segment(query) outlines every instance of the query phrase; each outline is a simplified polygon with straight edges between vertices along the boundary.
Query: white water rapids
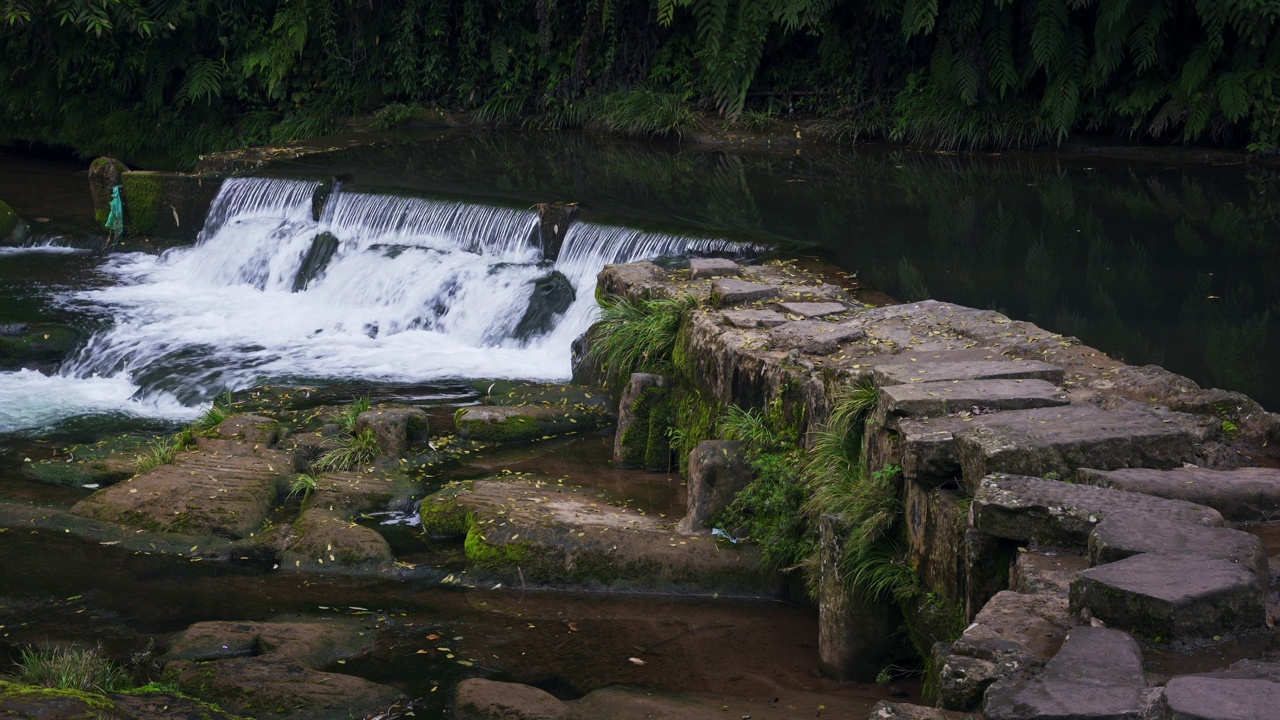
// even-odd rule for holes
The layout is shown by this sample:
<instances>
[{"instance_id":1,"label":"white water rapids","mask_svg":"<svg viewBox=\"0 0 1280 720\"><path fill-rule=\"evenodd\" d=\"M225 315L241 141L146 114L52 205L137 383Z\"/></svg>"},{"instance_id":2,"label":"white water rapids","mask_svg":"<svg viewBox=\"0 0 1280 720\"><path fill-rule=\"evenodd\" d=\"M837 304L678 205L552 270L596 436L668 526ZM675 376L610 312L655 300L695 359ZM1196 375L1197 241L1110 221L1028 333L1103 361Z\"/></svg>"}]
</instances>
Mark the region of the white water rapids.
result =
<instances>
[{"instance_id":1,"label":"white water rapids","mask_svg":"<svg viewBox=\"0 0 1280 720\"><path fill-rule=\"evenodd\" d=\"M113 321L52 377L29 371L0 373L0 431L39 427L74 414L108 412L182 419L219 392L266 382L363 381L416 384L449 379L500 378L559 381L570 377L570 344L594 321L596 275L605 264L676 255L753 250L728 241L676 236L581 222L572 225L556 262L544 262L534 242L539 217L533 211L437 200L333 191L318 222L311 217L316 182L243 178L225 181L196 246L172 249L158 256L139 253L109 255L101 269L112 281L107 287L70 293L63 301L107 312ZM573 285L577 297L548 333L521 344L511 334L528 307L534 280L556 270ZM328 232L338 239L337 249L324 271L297 293L292 288L315 236Z\"/></svg>"}]
</instances>

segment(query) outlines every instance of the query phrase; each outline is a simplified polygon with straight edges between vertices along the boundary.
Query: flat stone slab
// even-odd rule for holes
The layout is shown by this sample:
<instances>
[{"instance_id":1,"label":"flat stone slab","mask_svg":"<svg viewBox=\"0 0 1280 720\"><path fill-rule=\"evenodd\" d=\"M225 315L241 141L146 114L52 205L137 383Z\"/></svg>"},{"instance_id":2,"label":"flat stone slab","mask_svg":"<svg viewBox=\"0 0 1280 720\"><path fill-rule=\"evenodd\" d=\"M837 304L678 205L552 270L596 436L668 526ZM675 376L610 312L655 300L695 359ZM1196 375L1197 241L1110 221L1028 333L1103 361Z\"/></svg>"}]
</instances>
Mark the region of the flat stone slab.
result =
<instances>
[{"instance_id":1,"label":"flat stone slab","mask_svg":"<svg viewBox=\"0 0 1280 720\"><path fill-rule=\"evenodd\" d=\"M963 380L1011 379L1038 379L1057 385L1061 383L1064 377L1062 368L1044 362L1032 360L966 360L962 361L914 362L877 364L874 369L875 377L880 386L906 383Z\"/></svg>"},{"instance_id":2,"label":"flat stone slab","mask_svg":"<svg viewBox=\"0 0 1280 720\"><path fill-rule=\"evenodd\" d=\"M1218 528L1225 522L1215 510L1183 501L1163 499L1140 494L1025 476L994 475L983 479L971 505L971 525L979 531L993 536L1019 541L1084 548L1094 527L1105 518L1113 514L1126 516L1148 514L1170 521L1178 521Z\"/></svg>"},{"instance_id":3,"label":"flat stone slab","mask_svg":"<svg viewBox=\"0 0 1280 720\"><path fill-rule=\"evenodd\" d=\"M1071 582L1079 572L1090 567L1089 559L1084 555L1064 550L1033 547L1025 549L1019 549L1012 566L1009 579L1010 589L1020 593L1031 594L1046 593L1067 597Z\"/></svg>"},{"instance_id":4,"label":"flat stone slab","mask_svg":"<svg viewBox=\"0 0 1280 720\"><path fill-rule=\"evenodd\" d=\"M1136 642L1127 633L1107 628L1080 627L1071 631L1060 650L1035 679L1019 682L997 684L987 693L983 715L989 720L1099 720L1107 718L1138 720L1145 704L1146 683L1141 652Z\"/></svg>"},{"instance_id":5,"label":"flat stone slab","mask_svg":"<svg viewBox=\"0 0 1280 720\"><path fill-rule=\"evenodd\" d=\"M986 410L1018 410L1069 405L1068 396L1052 384L1041 380L969 380L916 383L885 386L880 389L880 410L885 417L904 416L940 416L963 411Z\"/></svg>"},{"instance_id":6,"label":"flat stone slab","mask_svg":"<svg viewBox=\"0 0 1280 720\"><path fill-rule=\"evenodd\" d=\"M906 418L895 421L901 455L900 459L904 477L928 486L951 480L960 474L961 468L955 442L955 434L966 430L976 418L943 417L926 419Z\"/></svg>"},{"instance_id":7,"label":"flat stone slab","mask_svg":"<svg viewBox=\"0 0 1280 720\"><path fill-rule=\"evenodd\" d=\"M1264 582L1270 581L1266 548L1259 537L1239 530L1172 521L1167 516L1153 514L1128 514L1107 517L1094 528L1088 539L1088 548L1091 564L1099 565L1117 561L1141 553L1159 553L1192 554L1228 560L1247 569Z\"/></svg>"},{"instance_id":8,"label":"flat stone slab","mask_svg":"<svg viewBox=\"0 0 1280 720\"><path fill-rule=\"evenodd\" d=\"M486 573L507 582L562 587L582 587L617 590L666 590L773 595L778 589L776 576L763 567L758 546L722 544L704 530L690 535L675 532L676 518L662 518L608 502L596 491L564 486L545 480L494 480L479 480L441 493L453 495L456 511L468 517L467 552L471 574ZM444 511L436 506L432 514Z\"/></svg>"},{"instance_id":9,"label":"flat stone slab","mask_svg":"<svg viewBox=\"0 0 1280 720\"><path fill-rule=\"evenodd\" d=\"M456 417L457 430L460 436L471 439L492 442L529 442L561 435L589 431L607 422L608 418L598 407L579 404L571 406L556 405L492 406L475 406L464 408Z\"/></svg>"},{"instance_id":10,"label":"flat stone slab","mask_svg":"<svg viewBox=\"0 0 1280 720\"><path fill-rule=\"evenodd\" d=\"M1182 467L1164 471L1145 468L1133 468L1114 470L1080 469L1077 476L1080 482L1189 501L1212 507L1220 511L1227 520L1234 522L1262 522L1280 519L1280 469L1262 468L1241 468L1233 470L1212 470L1196 467Z\"/></svg>"},{"instance_id":11,"label":"flat stone slab","mask_svg":"<svg viewBox=\"0 0 1280 720\"><path fill-rule=\"evenodd\" d=\"M1274 720L1280 712L1280 683L1262 679L1225 679L1197 676L1186 676L1169 679L1164 692L1164 701L1172 720Z\"/></svg>"},{"instance_id":12,"label":"flat stone slab","mask_svg":"<svg viewBox=\"0 0 1280 720\"><path fill-rule=\"evenodd\" d=\"M294 458L288 453L259 447L256 455L236 455L181 451L174 463L164 465L95 493L75 504L71 509L72 514L164 532L206 532L232 539L244 537L261 526L270 514L278 495L294 470Z\"/></svg>"},{"instance_id":13,"label":"flat stone slab","mask_svg":"<svg viewBox=\"0 0 1280 720\"><path fill-rule=\"evenodd\" d=\"M771 328L788 322L787 318L777 311L771 310L745 309L725 311L723 316L728 324L734 327L747 329L758 328Z\"/></svg>"},{"instance_id":14,"label":"flat stone slab","mask_svg":"<svg viewBox=\"0 0 1280 720\"><path fill-rule=\"evenodd\" d=\"M799 315L803 318L808 319L844 312L850 309L847 305L837 302L781 302L777 304L784 312Z\"/></svg>"},{"instance_id":15,"label":"flat stone slab","mask_svg":"<svg viewBox=\"0 0 1280 720\"><path fill-rule=\"evenodd\" d=\"M971 710L977 708L987 687L995 682L1024 679L1030 676L1056 654L1074 624L1065 595L1031 594L1003 591L990 599L951 648L938 670L938 696L943 707L956 710Z\"/></svg>"},{"instance_id":16,"label":"flat stone slab","mask_svg":"<svg viewBox=\"0 0 1280 720\"><path fill-rule=\"evenodd\" d=\"M1208 637L1266 626L1265 583L1241 565L1224 559L1182 554L1145 553L1081 572L1071 586L1071 608L1078 612L1088 607L1094 616L1111 625L1121 627L1150 638L1181 639Z\"/></svg>"},{"instance_id":17,"label":"flat stone slab","mask_svg":"<svg viewBox=\"0 0 1280 720\"><path fill-rule=\"evenodd\" d=\"M773 285L750 282L733 278L721 278L713 281L712 288L713 304L723 306L757 301L775 297L779 292L779 288Z\"/></svg>"},{"instance_id":18,"label":"flat stone slab","mask_svg":"<svg viewBox=\"0 0 1280 720\"><path fill-rule=\"evenodd\" d=\"M1160 414L1128 405L1113 412L1086 405L1070 405L1063 407L1006 411L976 418L970 427L956 435L957 450L966 486L972 492L983 477L994 472L1041 476L1051 473L1070 478L1080 466L1112 469L1127 467L1171 468L1196 459L1201 435L1195 431L1193 418L1175 413Z\"/></svg>"},{"instance_id":19,"label":"flat stone slab","mask_svg":"<svg viewBox=\"0 0 1280 720\"><path fill-rule=\"evenodd\" d=\"M690 279L697 279L738 275L740 271L739 265L734 260L718 258L694 258L689 261Z\"/></svg>"},{"instance_id":20,"label":"flat stone slab","mask_svg":"<svg viewBox=\"0 0 1280 720\"><path fill-rule=\"evenodd\" d=\"M780 349L798 349L807 354L826 355L836 351L840 344L866 338L866 332L860 323L837 323L809 320L787 322L772 329L769 336L771 344Z\"/></svg>"}]
</instances>

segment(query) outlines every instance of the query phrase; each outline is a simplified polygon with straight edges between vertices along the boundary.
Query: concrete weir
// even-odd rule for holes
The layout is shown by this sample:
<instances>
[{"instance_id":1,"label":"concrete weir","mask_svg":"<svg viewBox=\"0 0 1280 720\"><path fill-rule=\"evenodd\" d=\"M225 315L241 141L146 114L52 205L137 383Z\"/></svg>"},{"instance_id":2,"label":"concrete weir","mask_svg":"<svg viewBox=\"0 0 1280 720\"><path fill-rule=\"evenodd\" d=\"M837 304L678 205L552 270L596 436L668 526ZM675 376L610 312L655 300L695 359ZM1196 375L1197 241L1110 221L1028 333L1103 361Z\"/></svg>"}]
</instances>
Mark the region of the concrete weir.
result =
<instances>
[{"instance_id":1,"label":"concrete weir","mask_svg":"<svg viewBox=\"0 0 1280 720\"><path fill-rule=\"evenodd\" d=\"M963 632L934 644L926 664L932 707L880 706L872 717L955 717L958 710L991 718L1277 718L1273 699L1280 696L1280 667L1257 661L1245 675L1201 661L1198 675L1148 675L1143 653L1188 651L1273 631L1276 610L1269 603L1272 563L1260 538L1233 525L1273 520L1280 511L1280 470L1263 468L1267 445L1280 439L1280 418L1239 393L1208 389L1158 367L1130 367L1074 339L989 311L932 301L870 308L826 276L784 262L734 267L696 262L688 271L644 263L608 266L599 276L600 293L633 299L693 297L700 301L683 316L672 396L695 391L705 404L778 409L800 420L802 447L826 429L840 388L871 382L880 400L866 422L861 455L870 471L895 465L904 563L914 571L920 590L912 600L871 606L837 576L843 571L834 557L853 529L836 517L823 517L819 589L821 659L827 670L846 679L870 679L868 672L895 650L881 637L904 618L909 635L922 633L934 606L961 608ZM690 506L706 517L706 503L690 480ZM1202 700L1210 695L1224 700L1212 708Z\"/></svg>"}]
</instances>

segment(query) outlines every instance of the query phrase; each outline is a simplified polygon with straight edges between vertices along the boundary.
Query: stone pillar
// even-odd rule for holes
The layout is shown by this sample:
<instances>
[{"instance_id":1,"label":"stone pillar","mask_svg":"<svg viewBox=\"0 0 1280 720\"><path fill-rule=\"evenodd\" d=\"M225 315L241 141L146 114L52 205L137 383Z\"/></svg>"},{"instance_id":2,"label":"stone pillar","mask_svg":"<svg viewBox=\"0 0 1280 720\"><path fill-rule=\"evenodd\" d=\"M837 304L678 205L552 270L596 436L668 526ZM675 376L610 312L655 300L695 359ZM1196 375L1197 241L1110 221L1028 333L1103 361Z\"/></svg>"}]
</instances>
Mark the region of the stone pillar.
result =
<instances>
[{"instance_id":1,"label":"stone pillar","mask_svg":"<svg viewBox=\"0 0 1280 720\"><path fill-rule=\"evenodd\" d=\"M872 681L880 671L904 654L894 635L902 622L900 611L889 602L870 601L847 588L839 569L849 528L843 516L829 514L821 517L819 601L819 649L822 672L842 681Z\"/></svg>"},{"instance_id":2,"label":"stone pillar","mask_svg":"<svg viewBox=\"0 0 1280 720\"><path fill-rule=\"evenodd\" d=\"M114 187L122 184L122 175L129 170L124 163L113 158L105 157L99 157L91 163L89 171L89 184L95 216L99 225L105 224L109 215L109 207Z\"/></svg>"},{"instance_id":3,"label":"stone pillar","mask_svg":"<svg viewBox=\"0 0 1280 720\"><path fill-rule=\"evenodd\" d=\"M630 381L620 400L617 428L614 445L613 462L627 466L645 466L649 442L652 398L667 385L665 378L659 375L646 373L631 374Z\"/></svg>"},{"instance_id":4,"label":"stone pillar","mask_svg":"<svg viewBox=\"0 0 1280 720\"><path fill-rule=\"evenodd\" d=\"M542 252L543 260L553 262L557 260L564 242L569 227L579 209L577 205L558 203L540 203L535 206L540 216L540 221L536 236L540 248Z\"/></svg>"},{"instance_id":5,"label":"stone pillar","mask_svg":"<svg viewBox=\"0 0 1280 720\"><path fill-rule=\"evenodd\" d=\"M729 505L737 494L753 480L753 473L745 458L741 442L725 440L708 440L698 444L690 454L687 484L688 488L687 513L677 526L679 532L692 533L703 529L703 523L715 513Z\"/></svg>"}]
</instances>

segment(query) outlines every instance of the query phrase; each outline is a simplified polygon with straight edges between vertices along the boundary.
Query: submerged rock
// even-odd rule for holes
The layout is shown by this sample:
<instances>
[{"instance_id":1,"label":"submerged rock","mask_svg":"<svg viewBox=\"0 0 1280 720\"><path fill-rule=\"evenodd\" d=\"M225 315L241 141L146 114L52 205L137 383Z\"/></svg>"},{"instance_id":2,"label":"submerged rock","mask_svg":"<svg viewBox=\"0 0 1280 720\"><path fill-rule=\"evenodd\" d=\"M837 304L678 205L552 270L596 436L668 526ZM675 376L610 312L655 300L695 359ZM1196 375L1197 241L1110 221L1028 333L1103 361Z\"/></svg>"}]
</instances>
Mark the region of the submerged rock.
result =
<instances>
[{"instance_id":1,"label":"submerged rock","mask_svg":"<svg viewBox=\"0 0 1280 720\"><path fill-rule=\"evenodd\" d=\"M514 330L514 338L523 341L545 334L554 328L556 319L570 308L576 297L576 292L571 282L560 271L554 271L548 275L533 282L534 288L526 311Z\"/></svg>"},{"instance_id":2,"label":"submerged rock","mask_svg":"<svg viewBox=\"0 0 1280 720\"><path fill-rule=\"evenodd\" d=\"M207 622L194 624L180 635L169 652L162 678L177 684L184 693L211 702L242 715L321 720L345 720L366 715L403 699L403 694L396 689L352 676L316 670L333 662L370 651L374 637L355 622L330 620L298 622Z\"/></svg>"},{"instance_id":3,"label":"submerged rock","mask_svg":"<svg viewBox=\"0 0 1280 720\"><path fill-rule=\"evenodd\" d=\"M23 323L4 324L0 333L0 370L24 368L33 369L53 369L74 352L81 340L81 334L70 326L48 323L27 324Z\"/></svg>"},{"instance_id":4,"label":"submerged rock","mask_svg":"<svg viewBox=\"0 0 1280 720\"><path fill-rule=\"evenodd\" d=\"M0 246L16 246L20 245L29 227L12 209L8 204L0 199Z\"/></svg>"}]
</instances>

